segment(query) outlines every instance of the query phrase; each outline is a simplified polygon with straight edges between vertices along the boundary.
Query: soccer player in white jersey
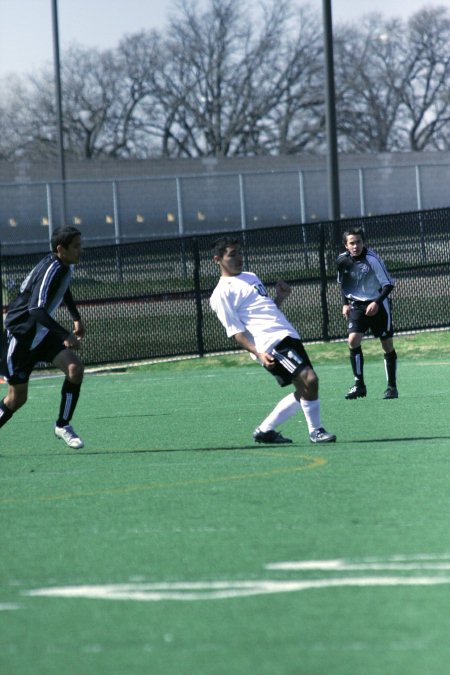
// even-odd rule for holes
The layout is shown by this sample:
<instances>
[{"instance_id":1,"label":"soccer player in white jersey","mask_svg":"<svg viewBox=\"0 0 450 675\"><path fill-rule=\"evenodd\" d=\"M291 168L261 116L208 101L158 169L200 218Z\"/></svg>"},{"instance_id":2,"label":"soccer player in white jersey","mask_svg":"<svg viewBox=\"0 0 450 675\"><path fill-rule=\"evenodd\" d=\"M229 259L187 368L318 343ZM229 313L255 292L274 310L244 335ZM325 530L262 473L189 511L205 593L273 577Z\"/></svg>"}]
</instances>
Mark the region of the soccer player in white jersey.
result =
<instances>
[{"instance_id":1,"label":"soccer player in white jersey","mask_svg":"<svg viewBox=\"0 0 450 675\"><path fill-rule=\"evenodd\" d=\"M310 441L314 443L327 443L336 441L336 436L329 433L322 426L320 415L320 402L318 396L318 377L314 371L299 334L278 307L292 290L285 282L279 281L276 286L276 295L274 301L268 294L261 280L255 274L243 271L243 258L238 239L224 237L217 240L213 247L213 258L220 270L221 277L210 299L211 306L226 330L228 337L233 337L240 347L251 353L277 380L282 387L292 384L296 390L284 397L254 431L253 438L257 443L292 443L291 439L285 438L275 428L302 409L307 421Z\"/></svg>"},{"instance_id":2,"label":"soccer player in white jersey","mask_svg":"<svg viewBox=\"0 0 450 675\"><path fill-rule=\"evenodd\" d=\"M28 382L32 371L38 362L50 362L66 374L62 387L59 414L54 430L56 436L72 448L81 448L85 445L70 424L79 397L84 369L83 364L73 350L78 348L86 332L69 288L74 265L78 263L82 249L80 232L75 227L65 227L54 231L51 242L52 251L34 267L23 282L18 296L8 307L5 323L6 331L5 338L6 346L2 358L0 371L8 383L7 394L0 403L0 428L9 421L15 412L26 403L28 392ZM73 332L68 331L53 319L53 314L63 301L74 322Z\"/></svg>"},{"instance_id":3,"label":"soccer player in white jersey","mask_svg":"<svg viewBox=\"0 0 450 675\"><path fill-rule=\"evenodd\" d=\"M361 344L364 334L370 329L375 337L379 338L383 349L387 386L382 398L387 399L398 398L396 374L397 368L397 355L394 349L390 294L394 287L394 282L388 272L382 259L373 251L365 247L365 235L362 227L354 227L343 233L343 241L346 251L338 256L337 262L338 270L338 281L341 285L343 305L342 313L348 323L348 342L351 365L355 382L344 397L349 400L365 397L367 393L364 377L364 359Z\"/></svg>"}]
</instances>

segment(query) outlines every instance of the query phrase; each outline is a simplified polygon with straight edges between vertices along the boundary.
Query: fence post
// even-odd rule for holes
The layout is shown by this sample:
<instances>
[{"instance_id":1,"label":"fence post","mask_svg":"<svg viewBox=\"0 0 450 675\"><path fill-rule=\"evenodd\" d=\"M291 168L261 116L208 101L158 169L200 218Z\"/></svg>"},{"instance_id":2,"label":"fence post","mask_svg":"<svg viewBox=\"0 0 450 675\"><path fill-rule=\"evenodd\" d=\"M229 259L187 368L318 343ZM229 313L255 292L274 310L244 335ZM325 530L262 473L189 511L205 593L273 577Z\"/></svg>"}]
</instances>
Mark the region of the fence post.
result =
<instances>
[{"instance_id":1,"label":"fence post","mask_svg":"<svg viewBox=\"0 0 450 675\"><path fill-rule=\"evenodd\" d=\"M53 209L52 202L52 191L51 184L47 182L46 187L46 199L47 205L48 229L49 248L51 251L51 241L54 229Z\"/></svg>"},{"instance_id":2,"label":"fence post","mask_svg":"<svg viewBox=\"0 0 450 675\"><path fill-rule=\"evenodd\" d=\"M181 178L177 176L176 181L177 209L178 217L178 233L181 238L184 234L184 215L183 210L182 189ZM183 273L184 279L187 279L187 265L185 245L185 241L183 238L182 242L181 263L182 263Z\"/></svg>"},{"instance_id":3,"label":"fence post","mask_svg":"<svg viewBox=\"0 0 450 675\"><path fill-rule=\"evenodd\" d=\"M3 337L3 309L4 305L3 300L3 291L4 285L3 287L2 265L2 254L1 241L0 243L0 283L1 301L0 324L0 344L2 343Z\"/></svg>"},{"instance_id":4,"label":"fence post","mask_svg":"<svg viewBox=\"0 0 450 675\"><path fill-rule=\"evenodd\" d=\"M114 230L115 242L118 246L121 242L121 226L120 219L119 198L117 185L117 181L113 181L112 184L113 210L114 226Z\"/></svg>"},{"instance_id":5,"label":"fence post","mask_svg":"<svg viewBox=\"0 0 450 675\"><path fill-rule=\"evenodd\" d=\"M197 348L200 358L204 356L203 324L203 315L200 280L200 258L198 242L197 238L192 238L194 265L194 284L196 308L196 324Z\"/></svg>"},{"instance_id":6,"label":"fence post","mask_svg":"<svg viewBox=\"0 0 450 675\"><path fill-rule=\"evenodd\" d=\"M303 249L306 266L309 269L307 234L305 225L306 221L306 205L303 170L298 170L299 184L300 210L300 216L302 236Z\"/></svg>"},{"instance_id":7,"label":"fence post","mask_svg":"<svg viewBox=\"0 0 450 675\"><path fill-rule=\"evenodd\" d=\"M426 252L424 231L422 213L422 200L421 177L420 166L416 165L415 170L416 189L417 203L418 214L420 231L420 237L421 251L422 261L426 262L427 257Z\"/></svg>"},{"instance_id":8,"label":"fence post","mask_svg":"<svg viewBox=\"0 0 450 675\"><path fill-rule=\"evenodd\" d=\"M321 221L319 224L319 258L320 280L320 294L322 313L322 333L324 341L329 339L329 317L327 299L327 278L325 256L325 238L324 225Z\"/></svg>"},{"instance_id":9,"label":"fence post","mask_svg":"<svg viewBox=\"0 0 450 675\"><path fill-rule=\"evenodd\" d=\"M122 259L121 252L121 226L120 221L119 198L117 185L117 181L113 181L112 184L113 211L114 227L116 270L118 281L123 281Z\"/></svg>"},{"instance_id":10,"label":"fence post","mask_svg":"<svg viewBox=\"0 0 450 675\"><path fill-rule=\"evenodd\" d=\"M245 230L247 226L246 219L245 196L244 178L242 174L239 174L239 182L240 204L241 226L241 230Z\"/></svg>"},{"instance_id":11,"label":"fence post","mask_svg":"<svg viewBox=\"0 0 450 675\"><path fill-rule=\"evenodd\" d=\"M365 202L365 189L364 176L364 172L363 168L359 168L358 171L359 187L360 209L360 215L364 218L366 209Z\"/></svg>"}]
</instances>

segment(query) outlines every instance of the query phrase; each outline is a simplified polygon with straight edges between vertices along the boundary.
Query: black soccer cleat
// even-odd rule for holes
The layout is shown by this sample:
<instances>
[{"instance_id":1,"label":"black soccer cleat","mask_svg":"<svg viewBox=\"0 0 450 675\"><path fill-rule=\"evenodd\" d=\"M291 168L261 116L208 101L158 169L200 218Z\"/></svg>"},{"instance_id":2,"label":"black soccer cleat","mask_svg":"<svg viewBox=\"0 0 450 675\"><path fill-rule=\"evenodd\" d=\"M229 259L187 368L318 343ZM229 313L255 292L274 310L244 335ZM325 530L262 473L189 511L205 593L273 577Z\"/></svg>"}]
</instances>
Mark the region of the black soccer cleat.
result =
<instances>
[{"instance_id":1,"label":"black soccer cleat","mask_svg":"<svg viewBox=\"0 0 450 675\"><path fill-rule=\"evenodd\" d=\"M397 399L398 397L398 391L396 387L388 386L388 387L385 391L383 397L383 399Z\"/></svg>"},{"instance_id":2,"label":"black soccer cleat","mask_svg":"<svg viewBox=\"0 0 450 675\"><path fill-rule=\"evenodd\" d=\"M255 442L259 443L272 444L281 444L292 443L291 439L283 437L282 434L274 430L270 430L266 432L262 432L258 427L253 433L253 437Z\"/></svg>"},{"instance_id":3,"label":"black soccer cleat","mask_svg":"<svg viewBox=\"0 0 450 675\"><path fill-rule=\"evenodd\" d=\"M354 384L349 390L345 396L345 399L350 400L366 397L367 393L367 387L363 384Z\"/></svg>"}]
</instances>

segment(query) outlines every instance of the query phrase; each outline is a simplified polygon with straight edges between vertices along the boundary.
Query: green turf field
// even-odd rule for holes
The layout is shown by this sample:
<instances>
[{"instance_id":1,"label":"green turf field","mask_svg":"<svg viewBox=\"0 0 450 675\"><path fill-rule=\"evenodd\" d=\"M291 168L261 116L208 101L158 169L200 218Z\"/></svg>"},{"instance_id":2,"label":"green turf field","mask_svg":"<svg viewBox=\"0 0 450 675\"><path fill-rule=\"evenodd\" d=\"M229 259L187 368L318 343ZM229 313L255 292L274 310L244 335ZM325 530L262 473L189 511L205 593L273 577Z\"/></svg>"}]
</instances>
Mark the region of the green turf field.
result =
<instances>
[{"instance_id":1,"label":"green turf field","mask_svg":"<svg viewBox=\"0 0 450 675\"><path fill-rule=\"evenodd\" d=\"M1 495L0 674L7 675L444 675L450 674L450 340L448 332L397 338L400 398L391 402L380 399L385 386L383 360L376 341L365 341L367 399L344 401L344 393L352 381L345 343L307 346L320 377L323 423L339 437L336 444L316 447L309 442L302 414L286 423L282 431L295 440L292 446L255 446L250 433L285 392L260 367L241 354L87 374L73 426L87 442L83 451L72 451L51 435L62 379L56 376L31 381L29 402L0 433Z\"/></svg>"}]
</instances>

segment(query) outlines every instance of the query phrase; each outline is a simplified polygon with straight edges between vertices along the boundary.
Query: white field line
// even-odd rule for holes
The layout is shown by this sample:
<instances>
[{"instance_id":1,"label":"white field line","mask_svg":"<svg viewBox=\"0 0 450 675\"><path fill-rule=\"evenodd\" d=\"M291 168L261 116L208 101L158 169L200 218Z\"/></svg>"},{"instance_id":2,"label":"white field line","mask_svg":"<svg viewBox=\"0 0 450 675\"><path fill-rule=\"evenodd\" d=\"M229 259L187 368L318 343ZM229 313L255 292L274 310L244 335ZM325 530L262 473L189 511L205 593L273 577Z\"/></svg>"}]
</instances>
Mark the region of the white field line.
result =
<instances>
[{"instance_id":1,"label":"white field line","mask_svg":"<svg viewBox=\"0 0 450 675\"><path fill-rule=\"evenodd\" d=\"M386 562L380 561L369 561L357 563L352 563L341 559L324 561L290 561L275 563L271 563L265 566L266 569L274 570L295 571L317 570L324 571L392 570L402 570L406 571L423 570L450 570L450 562L447 557L445 562L436 562L436 559L423 559L419 558L412 562L392 559Z\"/></svg>"},{"instance_id":2,"label":"white field line","mask_svg":"<svg viewBox=\"0 0 450 675\"><path fill-rule=\"evenodd\" d=\"M81 586L46 588L32 590L24 593L29 596L102 599L111 600L157 601L171 600L186 601L224 599L310 590L340 587L371 587L430 586L450 584L450 576L434 577L412 577L380 576L378 577L359 577L337 578L303 581L286 581L270 580L258 581L188 582L180 582L170 583Z\"/></svg>"},{"instance_id":3,"label":"white field line","mask_svg":"<svg viewBox=\"0 0 450 675\"><path fill-rule=\"evenodd\" d=\"M270 594L297 592L306 590L342 587L384 587L450 585L450 576L436 574L432 576L393 576L389 575L367 576L345 576L315 579L295 580L242 580L159 582L155 583L141 582L137 583L71 586L41 588L24 592L26 596L80 598L111 600L160 601L170 600L185 601L224 599ZM267 564L264 568L274 570L332 572L394 570L413 572L428 570L441 571L450 569L450 555L432 556L422 554L411 556L394 555L386 559L376 558L368 558L353 562L344 559L291 561Z\"/></svg>"}]
</instances>

